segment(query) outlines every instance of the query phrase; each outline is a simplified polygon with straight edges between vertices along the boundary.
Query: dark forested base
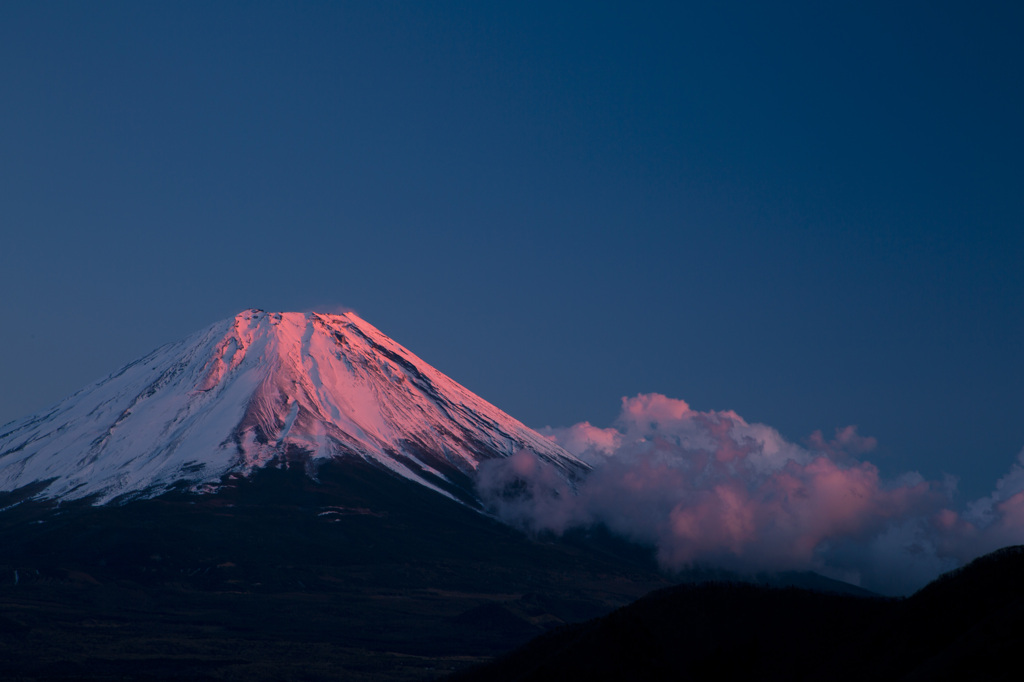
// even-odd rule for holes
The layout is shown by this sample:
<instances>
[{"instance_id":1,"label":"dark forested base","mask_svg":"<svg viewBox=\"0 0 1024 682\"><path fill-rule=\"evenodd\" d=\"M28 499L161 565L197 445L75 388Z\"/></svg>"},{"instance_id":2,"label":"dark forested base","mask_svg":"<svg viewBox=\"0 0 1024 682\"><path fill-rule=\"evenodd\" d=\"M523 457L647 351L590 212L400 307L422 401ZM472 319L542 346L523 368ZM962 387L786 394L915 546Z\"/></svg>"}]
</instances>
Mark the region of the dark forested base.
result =
<instances>
[{"instance_id":1,"label":"dark forested base","mask_svg":"<svg viewBox=\"0 0 1024 682\"><path fill-rule=\"evenodd\" d=\"M648 554L600 535L534 540L424 488L363 464L344 462L322 467L315 482L301 470L264 469L252 479L237 479L215 495L172 494L117 506L20 504L0 512L0 680L55 680L192 679L224 680L429 679L500 654L556 626L599 616L667 583Z\"/></svg>"},{"instance_id":2,"label":"dark forested base","mask_svg":"<svg viewBox=\"0 0 1024 682\"><path fill-rule=\"evenodd\" d=\"M678 586L659 591L599 619L558 629L491 663L453 675L451 682L560 681L568 679L669 681L698 680L1020 680L1019 644L1024 638L1024 546L998 551L938 580L908 599L883 599L723 582Z\"/></svg>"},{"instance_id":3,"label":"dark forested base","mask_svg":"<svg viewBox=\"0 0 1024 682\"><path fill-rule=\"evenodd\" d=\"M994 679L1004 675L1024 634L1024 553L1019 547L988 556L901 601L865 597L855 589L804 573L769 577L777 585L808 585L819 592L723 582L729 575L706 571L673 578L702 581L658 591L623 609L611 611L669 583L648 552L596 530L559 538L530 538L427 489L353 460L327 464L313 481L302 468L263 469L251 479L233 478L216 495L177 494L106 507L32 502L8 494L0 504L0 680L421 680L461 671L465 680L664 679Z\"/></svg>"}]
</instances>

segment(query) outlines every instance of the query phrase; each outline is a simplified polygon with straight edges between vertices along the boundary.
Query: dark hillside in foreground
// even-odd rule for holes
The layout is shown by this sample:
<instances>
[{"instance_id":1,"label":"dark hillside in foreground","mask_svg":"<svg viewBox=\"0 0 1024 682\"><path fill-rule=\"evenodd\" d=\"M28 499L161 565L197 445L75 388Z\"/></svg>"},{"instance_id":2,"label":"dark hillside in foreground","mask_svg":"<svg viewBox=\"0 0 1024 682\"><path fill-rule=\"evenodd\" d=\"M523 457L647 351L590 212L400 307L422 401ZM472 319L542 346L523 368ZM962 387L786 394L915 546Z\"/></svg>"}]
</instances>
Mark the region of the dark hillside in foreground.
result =
<instances>
[{"instance_id":1,"label":"dark hillside in foreground","mask_svg":"<svg viewBox=\"0 0 1024 682\"><path fill-rule=\"evenodd\" d=\"M1024 546L1013 546L993 552L939 578L903 602L877 634L882 645L873 660L880 666L915 680L1021 679L1020 650L1024 635Z\"/></svg>"},{"instance_id":2,"label":"dark hillside in foreground","mask_svg":"<svg viewBox=\"0 0 1024 682\"><path fill-rule=\"evenodd\" d=\"M91 507L84 503L53 505L26 502L0 512L0 680L180 680L382 680L423 679L498 655L557 625L593 618L666 584L649 555L608 538L579 536L558 542L536 541L418 485L356 461L327 463L314 482L301 470L262 469L251 479L239 479L216 495L169 495L119 506Z\"/></svg>"},{"instance_id":3,"label":"dark hillside in foreground","mask_svg":"<svg viewBox=\"0 0 1024 682\"><path fill-rule=\"evenodd\" d=\"M1008 679L1002 665L1013 660L1024 631L1024 548L1007 548L948 575L904 601L865 597L857 589L808 574L761 576L762 585L727 582L729 575L706 570L677 578L700 582L669 587L648 553L597 532L548 541L534 540L429 490L365 464L343 461L326 464L315 482L301 469L263 469L250 479L238 478L214 495L171 494L118 506L21 502L8 493L0 507L0 680L423 680L463 669L460 680L632 679ZM523 644L521 649L479 669L465 671Z\"/></svg>"},{"instance_id":4,"label":"dark hillside in foreground","mask_svg":"<svg viewBox=\"0 0 1024 682\"><path fill-rule=\"evenodd\" d=\"M475 680L562 680L566 679L609 680L801 679L830 662L837 643L855 636L880 618L891 604L887 600L822 593L794 588L776 588L738 583L706 583L680 586L658 591L599 620L567 626L537 639L492 664L451 678L460 682Z\"/></svg>"},{"instance_id":5,"label":"dark hillside in foreground","mask_svg":"<svg viewBox=\"0 0 1024 682\"><path fill-rule=\"evenodd\" d=\"M1019 651L1024 631L1024 547L1012 547L993 553L939 579L906 600L864 598L733 583L686 585L660 590L600 619L559 628L490 664L452 676L452 682L565 680L570 677L592 680L729 680L733 679L786 680L878 679L923 680L1020 679Z\"/></svg>"}]
</instances>

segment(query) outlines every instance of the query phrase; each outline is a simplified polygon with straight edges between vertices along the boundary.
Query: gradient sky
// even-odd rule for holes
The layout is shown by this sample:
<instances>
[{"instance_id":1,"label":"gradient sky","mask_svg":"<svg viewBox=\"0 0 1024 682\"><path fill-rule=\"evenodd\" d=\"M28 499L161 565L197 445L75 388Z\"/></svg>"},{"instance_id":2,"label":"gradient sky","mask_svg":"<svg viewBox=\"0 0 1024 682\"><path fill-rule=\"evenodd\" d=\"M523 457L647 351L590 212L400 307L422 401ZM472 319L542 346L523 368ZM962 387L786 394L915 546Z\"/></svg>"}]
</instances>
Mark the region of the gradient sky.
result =
<instances>
[{"instance_id":1,"label":"gradient sky","mask_svg":"<svg viewBox=\"0 0 1024 682\"><path fill-rule=\"evenodd\" d=\"M703 410L734 410L749 421L769 424L794 442L852 424L879 442L870 459L888 476L913 468L931 480L954 473L966 498L986 494L1024 446L1024 12L1019 3L646 3L215 3L8 3L0 9L0 423L36 411L152 349L251 306L275 311L350 308L450 376L530 425L611 424L624 397L657 391Z\"/></svg>"}]
</instances>

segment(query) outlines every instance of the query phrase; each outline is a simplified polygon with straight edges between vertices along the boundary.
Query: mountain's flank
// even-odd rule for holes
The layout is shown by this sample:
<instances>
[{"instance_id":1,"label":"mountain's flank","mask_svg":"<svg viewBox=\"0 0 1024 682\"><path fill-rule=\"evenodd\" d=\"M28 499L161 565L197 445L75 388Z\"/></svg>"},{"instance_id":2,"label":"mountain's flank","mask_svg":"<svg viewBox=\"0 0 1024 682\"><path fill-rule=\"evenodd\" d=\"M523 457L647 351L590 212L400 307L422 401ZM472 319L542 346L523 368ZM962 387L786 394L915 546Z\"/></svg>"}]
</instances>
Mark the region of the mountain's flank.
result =
<instances>
[{"instance_id":1,"label":"mountain's flank","mask_svg":"<svg viewBox=\"0 0 1024 682\"><path fill-rule=\"evenodd\" d=\"M92 498L99 502L156 495L175 487L199 490L216 485L228 473L248 474L264 466L302 462L312 475L324 460L364 461L472 505L475 501L471 477L481 462L529 449L570 479L587 468L575 457L452 380L354 314L269 313L253 309L213 325L178 342L160 348L42 412L0 427L0 490L14 490L35 484L43 498Z\"/></svg>"}]
</instances>

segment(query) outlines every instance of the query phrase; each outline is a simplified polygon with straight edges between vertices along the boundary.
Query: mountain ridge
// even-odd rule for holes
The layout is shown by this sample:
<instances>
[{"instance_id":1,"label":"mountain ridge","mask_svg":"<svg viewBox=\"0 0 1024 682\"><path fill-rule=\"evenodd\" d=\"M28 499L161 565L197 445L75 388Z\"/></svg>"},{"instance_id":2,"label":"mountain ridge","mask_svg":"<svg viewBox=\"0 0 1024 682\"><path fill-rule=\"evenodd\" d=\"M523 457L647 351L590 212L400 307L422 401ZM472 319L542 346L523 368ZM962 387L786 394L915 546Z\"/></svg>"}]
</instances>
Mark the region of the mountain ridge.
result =
<instances>
[{"instance_id":1,"label":"mountain ridge","mask_svg":"<svg viewBox=\"0 0 1024 682\"><path fill-rule=\"evenodd\" d=\"M486 664L464 670L447 678L450 682L553 681L577 676L590 680L721 680L744 679L773 680L909 680L1018 679L1019 638L1024 629L1024 585L1019 578L1024 568L1024 546L1011 546L992 552L938 578L907 598L889 598L858 594L854 591L828 591L728 580L686 583L659 589L602 617L556 628Z\"/></svg>"},{"instance_id":2,"label":"mountain ridge","mask_svg":"<svg viewBox=\"0 0 1024 682\"><path fill-rule=\"evenodd\" d=\"M471 477L481 462L527 449L553 465L569 481L587 469L586 464L440 372L354 314L271 313L253 308L156 350L40 412L6 424L0 434L0 489L11 490L42 481L50 481L41 496L76 498L95 496L100 503L135 495L152 496L184 481L197 491L213 486L226 474L300 461L314 475L318 460L355 456L465 503L476 504Z\"/></svg>"}]
</instances>

